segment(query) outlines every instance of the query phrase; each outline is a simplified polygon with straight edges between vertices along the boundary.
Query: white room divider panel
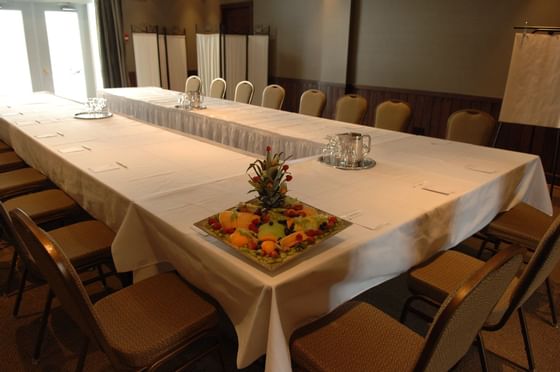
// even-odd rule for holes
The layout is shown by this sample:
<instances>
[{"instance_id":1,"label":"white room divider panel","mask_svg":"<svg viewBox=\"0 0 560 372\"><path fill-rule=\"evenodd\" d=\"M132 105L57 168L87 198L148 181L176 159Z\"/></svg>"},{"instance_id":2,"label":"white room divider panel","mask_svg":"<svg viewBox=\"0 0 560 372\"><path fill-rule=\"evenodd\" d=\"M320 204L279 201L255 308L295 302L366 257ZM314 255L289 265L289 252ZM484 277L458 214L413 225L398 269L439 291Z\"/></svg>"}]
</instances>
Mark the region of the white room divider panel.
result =
<instances>
[{"instance_id":1,"label":"white room divider panel","mask_svg":"<svg viewBox=\"0 0 560 372\"><path fill-rule=\"evenodd\" d=\"M264 88L268 85L268 59L269 35L250 35L248 41L248 78L253 84L255 88L255 92L253 100L253 104L260 105Z\"/></svg>"},{"instance_id":2,"label":"white room divider panel","mask_svg":"<svg viewBox=\"0 0 560 372\"><path fill-rule=\"evenodd\" d=\"M246 80L247 66L247 37L244 35L225 35L225 39L224 43L225 47L225 79L227 83L226 99L233 99L236 85L241 81Z\"/></svg>"},{"instance_id":3,"label":"white room divider panel","mask_svg":"<svg viewBox=\"0 0 560 372\"><path fill-rule=\"evenodd\" d=\"M185 35L167 35L167 52L169 71L169 77L170 85L169 89L177 91L183 91L187 75L187 60L186 39Z\"/></svg>"},{"instance_id":4,"label":"white room divider panel","mask_svg":"<svg viewBox=\"0 0 560 372\"><path fill-rule=\"evenodd\" d=\"M196 34L197 46L197 54L198 74L202 81L202 91L206 94L209 90L210 83L215 78L220 77L220 41L219 43L220 34Z\"/></svg>"},{"instance_id":5,"label":"white room divider panel","mask_svg":"<svg viewBox=\"0 0 560 372\"><path fill-rule=\"evenodd\" d=\"M158 55L158 39L156 33L132 33L136 73L137 85L138 87L149 86L161 86L160 77L160 67Z\"/></svg>"}]
</instances>

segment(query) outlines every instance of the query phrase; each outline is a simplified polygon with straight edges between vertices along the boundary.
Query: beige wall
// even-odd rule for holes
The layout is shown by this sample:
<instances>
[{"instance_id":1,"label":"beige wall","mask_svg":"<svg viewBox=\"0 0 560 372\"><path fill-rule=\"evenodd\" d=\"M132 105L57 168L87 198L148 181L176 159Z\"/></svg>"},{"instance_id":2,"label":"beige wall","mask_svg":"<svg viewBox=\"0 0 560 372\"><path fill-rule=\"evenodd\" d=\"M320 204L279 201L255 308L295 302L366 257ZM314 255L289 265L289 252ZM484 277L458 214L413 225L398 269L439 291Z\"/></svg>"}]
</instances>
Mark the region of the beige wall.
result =
<instances>
[{"instance_id":1,"label":"beige wall","mask_svg":"<svg viewBox=\"0 0 560 372\"><path fill-rule=\"evenodd\" d=\"M438 0L353 0L352 19L349 23L351 0L254 0L254 24L271 25L271 76L345 83L347 67L350 84L498 97L502 96L508 69L513 39L513 26L523 24L525 20L534 25L560 25L560 0L482 0L460 1ZM352 39L348 46L348 37L351 32Z\"/></svg>"},{"instance_id":2,"label":"beige wall","mask_svg":"<svg viewBox=\"0 0 560 372\"><path fill-rule=\"evenodd\" d=\"M254 22L255 28L259 25L270 26L271 41L270 72L272 76L326 81L340 83L344 83L346 78L346 66L348 50L350 15L350 0L254 0Z\"/></svg>"},{"instance_id":3,"label":"beige wall","mask_svg":"<svg viewBox=\"0 0 560 372\"><path fill-rule=\"evenodd\" d=\"M124 30L130 34L131 25L139 26L154 25L165 27L169 30L175 28L186 29L187 35L187 52L188 70L197 70L196 49L196 40L195 31L197 26L199 30L218 30L220 15L219 0L122 0ZM126 44L127 67L128 71L135 71L132 47L132 36Z\"/></svg>"},{"instance_id":4,"label":"beige wall","mask_svg":"<svg viewBox=\"0 0 560 372\"><path fill-rule=\"evenodd\" d=\"M358 0L359 22L354 74L351 83L383 87L390 87L497 97L503 95L513 40L513 26L523 24L526 19L531 24L560 25L560 0L474 0L468 1L425 0L416 2L405 0Z\"/></svg>"}]
</instances>

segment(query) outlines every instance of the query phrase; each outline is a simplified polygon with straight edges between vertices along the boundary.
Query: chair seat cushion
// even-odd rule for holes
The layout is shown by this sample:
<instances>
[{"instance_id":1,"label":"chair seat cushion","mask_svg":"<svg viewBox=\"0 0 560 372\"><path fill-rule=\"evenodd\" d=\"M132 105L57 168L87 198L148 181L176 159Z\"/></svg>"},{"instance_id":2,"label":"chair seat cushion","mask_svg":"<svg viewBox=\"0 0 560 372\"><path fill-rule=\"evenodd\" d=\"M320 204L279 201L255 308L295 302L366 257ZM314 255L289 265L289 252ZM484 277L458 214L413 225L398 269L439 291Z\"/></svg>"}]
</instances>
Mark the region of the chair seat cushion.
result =
<instances>
[{"instance_id":1,"label":"chair seat cushion","mask_svg":"<svg viewBox=\"0 0 560 372\"><path fill-rule=\"evenodd\" d=\"M215 308L191 290L189 286L174 273L165 273L150 278L123 289L94 303L94 310L98 318L101 330L105 335L109 345L121 360L133 367L138 368L150 365L174 348L183 344L194 335L207 330L216 326L218 320Z\"/></svg>"},{"instance_id":2,"label":"chair seat cushion","mask_svg":"<svg viewBox=\"0 0 560 372\"><path fill-rule=\"evenodd\" d=\"M535 250L538 244L552 222L554 218L524 203L520 203L509 211L501 214L489 224L485 233L506 241L519 244L531 250Z\"/></svg>"},{"instance_id":3,"label":"chair seat cushion","mask_svg":"<svg viewBox=\"0 0 560 372\"><path fill-rule=\"evenodd\" d=\"M25 190L33 187L37 187L48 182L48 178L33 168L24 168L21 169L0 173L0 197L4 198L9 194L15 193L20 190Z\"/></svg>"},{"instance_id":4,"label":"chair seat cushion","mask_svg":"<svg viewBox=\"0 0 560 372\"><path fill-rule=\"evenodd\" d=\"M13 151L6 152L0 152L0 170L2 172L11 170L24 167L26 163Z\"/></svg>"},{"instance_id":5,"label":"chair seat cushion","mask_svg":"<svg viewBox=\"0 0 560 372\"><path fill-rule=\"evenodd\" d=\"M412 269L409 273L408 278L408 285L410 290L414 293L426 296L441 304L450 293L467 278L484 265L484 261L475 258L456 251L447 251L439 254L433 259Z\"/></svg>"},{"instance_id":6,"label":"chair seat cushion","mask_svg":"<svg viewBox=\"0 0 560 372\"><path fill-rule=\"evenodd\" d=\"M292 338L291 351L292 358L296 365L308 371L412 371L424 345L424 339L411 330L383 312L368 304L356 302L351 302L343 305L325 317L297 331Z\"/></svg>"},{"instance_id":7,"label":"chair seat cushion","mask_svg":"<svg viewBox=\"0 0 560 372\"><path fill-rule=\"evenodd\" d=\"M4 203L5 208L9 212L17 208L24 210L36 223L40 224L51 220L58 217L62 214L66 213L78 207L75 201L62 191L58 189L53 189L11 198Z\"/></svg>"},{"instance_id":8,"label":"chair seat cushion","mask_svg":"<svg viewBox=\"0 0 560 372\"><path fill-rule=\"evenodd\" d=\"M447 251L438 255L434 260L413 269L409 272L408 279L409 288L413 293L425 296L441 304L448 295L476 271L483 266L485 262L465 254L455 251ZM492 311L485 325L492 325L498 323L510 304L510 298L517 285L519 278L515 277L510 284Z\"/></svg>"},{"instance_id":9,"label":"chair seat cushion","mask_svg":"<svg viewBox=\"0 0 560 372\"><path fill-rule=\"evenodd\" d=\"M115 235L108 227L99 221L92 220L77 223L53 230L49 231L50 235L60 246L74 266L78 269L106 261L111 258L111 245L114 239Z\"/></svg>"}]
</instances>

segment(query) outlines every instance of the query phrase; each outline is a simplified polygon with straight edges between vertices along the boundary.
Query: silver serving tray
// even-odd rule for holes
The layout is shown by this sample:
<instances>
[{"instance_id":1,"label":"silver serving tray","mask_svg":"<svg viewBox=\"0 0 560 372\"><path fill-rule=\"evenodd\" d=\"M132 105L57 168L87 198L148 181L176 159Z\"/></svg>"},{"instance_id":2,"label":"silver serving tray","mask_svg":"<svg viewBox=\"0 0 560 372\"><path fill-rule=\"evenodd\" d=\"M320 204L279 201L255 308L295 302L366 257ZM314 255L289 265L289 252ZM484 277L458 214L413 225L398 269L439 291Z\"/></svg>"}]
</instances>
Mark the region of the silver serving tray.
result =
<instances>
[{"instance_id":1,"label":"silver serving tray","mask_svg":"<svg viewBox=\"0 0 560 372\"><path fill-rule=\"evenodd\" d=\"M338 169L345 170L362 170L371 168L375 166L376 165L376 161L368 157L358 164L354 166L350 166L342 165L338 163L333 163L329 161L322 156L320 156L319 161L329 166L334 167Z\"/></svg>"},{"instance_id":2,"label":"silver serving tray","mask_svg":"<svg viewBox=\"0 0 560 372\"><path fill-rule=\"evenodd\" d=\"M82 112L74 114L74 118L78 119L89 120L103 119L108 118L113 116L114 115L110 112Z\"/></svg>"}]
</instances>

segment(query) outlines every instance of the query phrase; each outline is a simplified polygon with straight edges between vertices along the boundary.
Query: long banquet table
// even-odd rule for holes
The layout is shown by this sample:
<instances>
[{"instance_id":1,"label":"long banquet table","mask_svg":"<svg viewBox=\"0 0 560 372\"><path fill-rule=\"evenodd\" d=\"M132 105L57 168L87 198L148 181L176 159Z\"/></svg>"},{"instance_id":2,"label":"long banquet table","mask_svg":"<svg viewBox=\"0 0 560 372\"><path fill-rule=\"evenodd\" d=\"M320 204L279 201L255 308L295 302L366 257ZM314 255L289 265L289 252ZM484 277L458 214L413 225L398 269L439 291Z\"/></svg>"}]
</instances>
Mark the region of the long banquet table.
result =
<instances>
[{"instance_id":1,"label":"long banquet table","mask_svg":"<svg viewBox=\"0 0 560 372\"><path fill-rule=\"evenodd\" d=\"M249 198L246 168L255 156L182 133L178 133L117 115L103 120L79 121L71 116L82 108L75 103L45 94L36 94L31 97L0 99L0 138L10 143L25 161L46 174L91 213L118 232L112 249L115 263L120 271L134 270L136 279L174 268L190 282L215 298L233 323L238 337L237 366L243 369L266 352L266 371L290 371L289 339L293 331L360 293L401 273L439 250L452 247L484 226L497 214L523 201L550 214L552 210L541 163L537 156L469 145L426 137L401 134L385 141L378 139L371 155L378 162L374 168L362 171L344 171L326 166L313 158L302 158L290 164L294 179L289 185L289 195L353 222L350 227L297 258L273 275L243 259L227 246L193 228L193 223ZM386 132L369 128L371 135L388 138ZM290 137L280 131L274 134L286 143ZM204 115L212 115L212 103L208 102ZM244 127L243 121L237 117L237 127ZM349 130L362 131L362 127L352 126ZM201 115L191 111L180 115ZM307 141L319 143L318 136ZM349 125L332 121L333 126Z\"/></svg>"},{"instance_id":2,"label":"long banquet table","mask_svg":"<svg viewBox=\"0 0 560 372\"><path fill-rule=\"evenodd\" d=\"M107 99L108 108L114 112L164 127L177 130L204 138L236 148L258 154L263 153L263 146L270 145L277 151L289 154L296 159L320 154L326 137L330 135L358 130L364 134L371 134L373 146L381 143L403 138L408 135L395 131L383 130L320 118L277 110L226 100L205 98L206 109L189 111L175 108L178 92L170 91L155 87L144 87L142 88L116 88L100 90L99 95Z\"/></svg>"}]
</instances>

